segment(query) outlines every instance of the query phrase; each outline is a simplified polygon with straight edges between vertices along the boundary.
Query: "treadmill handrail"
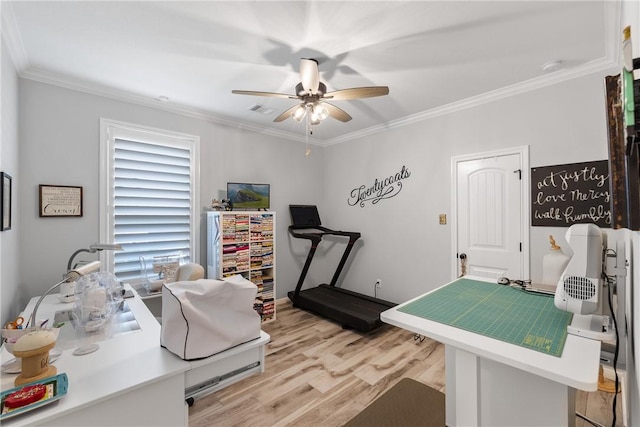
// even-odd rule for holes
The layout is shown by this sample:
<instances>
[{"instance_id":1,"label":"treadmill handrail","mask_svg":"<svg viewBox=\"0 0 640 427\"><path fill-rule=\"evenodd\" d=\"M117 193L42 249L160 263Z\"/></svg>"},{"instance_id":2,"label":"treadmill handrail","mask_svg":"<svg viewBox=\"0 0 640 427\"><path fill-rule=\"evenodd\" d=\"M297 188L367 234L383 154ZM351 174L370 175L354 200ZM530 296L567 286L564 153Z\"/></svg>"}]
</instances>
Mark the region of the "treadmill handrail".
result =
<instances>
[{"instance_id":1,"label":"treadmill handrail","mask_svg":"<svg viewBox=\"0 0 640 427\"><path fill-rule=\"evenodd\" d=\"M354 241L361 237L361 233L357 232L352 232L336 230L333 230L323 226L317 225L310 226L290 225L288 228L290 234L295 237L300 238L312 239L311 235L312 236L336 235L350 237ZM304 232L300 232L296 230L318 230L316 231Z\"/></svg>"},{"instance_id":2,"label":"treadmill handrail","mask_svg":"<svg viewBox=\"0 0 640 427\"><path fill-rule=\"evenodd\" d=\"M357 232L349 232L333 230L319 225L303 226L289 225L288 230L293 237L306 239L312 241L310 249L294 292L294 299L299 294L318 245L324 235L333 235L349 237L349 241L347 244L340 261L329 286L335 287L338 278L353 247L354 242L361 237L361 233ZM298 230L318 230L314 232L301 232Z\"/></svg>"},{"instance_id":3,"label":"treadmill handrail","mask_svg":"<svg viewBox=\"0 0 640 427\"><path fill-rule=\"evenodd\" d=\"M325 234L330 230L324 227L320 226L296 226L292 225L288 227L289 233L294 237L298 238L313 239L313 237L320 237Z\"/></svg>"}]
</instances>

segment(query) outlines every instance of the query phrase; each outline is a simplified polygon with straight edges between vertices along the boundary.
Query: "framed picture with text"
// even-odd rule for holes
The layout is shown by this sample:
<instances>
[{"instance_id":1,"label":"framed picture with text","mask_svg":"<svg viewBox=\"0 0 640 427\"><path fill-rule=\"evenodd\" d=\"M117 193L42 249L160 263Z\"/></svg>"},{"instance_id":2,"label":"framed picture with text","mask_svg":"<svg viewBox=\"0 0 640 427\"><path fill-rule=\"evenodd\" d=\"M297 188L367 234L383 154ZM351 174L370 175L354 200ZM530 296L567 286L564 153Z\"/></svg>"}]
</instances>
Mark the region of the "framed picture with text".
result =
<instances>
[{"instance_id":1,"label":"framed picture with text","mask_svg":"<svg viewBox=\"0 0 640 427\"><path fill-rule=\"evenodd\" d=\"M12 187L12 177L4 172L0 172L0 220L1 218L0 227L0 231L10 230L12 219L11 215Z\"/></svg>"},{"instance_id":2,"label":"framed picture with text","mask_svg":"<svg viewBox=\"0 0 640 427\"><path fill-rule=\"evenodd\" d=\"M78 186L45 185L39 184L39 217L82 217L83 213L83 188Z\"/></svg>"}]
</instances>

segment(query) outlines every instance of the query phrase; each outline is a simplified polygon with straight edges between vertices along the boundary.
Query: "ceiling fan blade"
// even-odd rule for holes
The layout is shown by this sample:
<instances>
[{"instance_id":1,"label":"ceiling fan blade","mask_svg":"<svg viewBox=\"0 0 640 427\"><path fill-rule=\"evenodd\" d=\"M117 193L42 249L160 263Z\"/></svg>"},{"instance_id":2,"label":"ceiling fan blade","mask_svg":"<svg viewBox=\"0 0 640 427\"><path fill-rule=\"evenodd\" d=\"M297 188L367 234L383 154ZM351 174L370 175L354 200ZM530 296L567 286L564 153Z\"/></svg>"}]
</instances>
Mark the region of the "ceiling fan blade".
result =
<instances>
[{"instance_id":1,"label":"ceiling fan blade","mask_svg":"<svg viewBox=\"0 0 640 427\"><path fill-rule=\"evenodd\" d=\"M296 99L299 97L295 96L286 94L270 92L249 91L245 90L232 90L232 93L235 94L248 95L257 96L274 97L292 99Z\"/></svg>"},{"instance_id":2,"label":"ceiling fan blade","mask_svg":"<svg viewBox=\"0 0 640 427\"><path fill-rule=\"evenodd\" d=\"M281 122L285 120L291 116L293 112L300 105L296 104L282 113L273 120L275 122Z\"/></svg>"},{"instance_id":3,"label":"ceiling fan blade","mask_svg":"<svg viewBox=\"0 0 640 427\"><path fill-rule=\"evenodd\" d=\"M313 94L317 93L320 81L319 79L318 62L313 59L301 58L300 63L300 69L301 83L303 87L308 93Z\"/></svg>"},{"instance_id":4,"label":"ceiling fan blade","mask_svg":"<svg viewBox=\"0 0 640 427\"><path fill-rule=\"evenodd\" d=\"M388 95L390 89L386 86L376 86L372 87L361 87L339 90L327 93L324 96L324 98L328 98L334 100L344 100L364 98L381 96Z\"/></svg>"},{"instance_id":5,"label":"ceiling fan blade","mask_svg":"<svg viewBox=\"0 0 640 427\"><path fill-rule=\"evenodd\" d=\"M330 116L342 122L347 122L351 120L352 118L350 115L343 110L329 103L325 102L321 103L326 109L328 111L329 115Z\"/></svg>"}]
</instances>

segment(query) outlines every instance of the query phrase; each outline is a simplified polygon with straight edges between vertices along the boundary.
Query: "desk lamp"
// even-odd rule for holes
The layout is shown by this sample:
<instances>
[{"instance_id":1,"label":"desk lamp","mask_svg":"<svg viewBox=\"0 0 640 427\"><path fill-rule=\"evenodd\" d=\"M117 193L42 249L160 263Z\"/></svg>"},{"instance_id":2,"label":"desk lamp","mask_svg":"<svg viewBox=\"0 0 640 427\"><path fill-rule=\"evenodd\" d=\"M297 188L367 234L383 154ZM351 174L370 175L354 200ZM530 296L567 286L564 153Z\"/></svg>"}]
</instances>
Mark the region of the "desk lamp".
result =
<instances>
[{"instance_id":1,"label":"desk lamp","mask_svg":"<svg viewBox=\"0 0 640 427\"><path fill-rule=\"evenodd\" d=\"M73 262L74 258L81 252L93 253L105 250L122 250L122 245L117 244L94 243L87 249L78 249L72 254L68 261L66 272L65 274L71 271L76 266ZM64 302L72 302L75 298L74 296L75 282L78 278L66 278L67 285L61 287L61 300Z\"/></svg>"},{"instance_id":2,"label":"desk lamp","mask_svg":"<svg viewBox=\"0 0 640 427\"><path fill-rule=\"evenodd\" d=\"M74 252L71 256L68 262L66 271L69 272L72 268L73 258L74 260L75 256L82 252L93 253L104 250L122 250L122 246L118 244L112 244L96 243L91 245L88 249L79 249Z\"/></svg>"},{"instance_id":3,"label":"desk lamp","mask_svg":"<svg viewBox=\"0 0 640 427\"><path fill-rule=\"evenodd\" d=\"M99 270L101 266L101 261L94 261L77 268L79 269L70 270L66 273L64 279L52 286L39 298L34 307L32 314L27 322L26 327L34 327L37 320L37 311L41 303L45 297L65 282L70 281L75 281L82 276L89 273Z\"/></svg>"}]
</instances>

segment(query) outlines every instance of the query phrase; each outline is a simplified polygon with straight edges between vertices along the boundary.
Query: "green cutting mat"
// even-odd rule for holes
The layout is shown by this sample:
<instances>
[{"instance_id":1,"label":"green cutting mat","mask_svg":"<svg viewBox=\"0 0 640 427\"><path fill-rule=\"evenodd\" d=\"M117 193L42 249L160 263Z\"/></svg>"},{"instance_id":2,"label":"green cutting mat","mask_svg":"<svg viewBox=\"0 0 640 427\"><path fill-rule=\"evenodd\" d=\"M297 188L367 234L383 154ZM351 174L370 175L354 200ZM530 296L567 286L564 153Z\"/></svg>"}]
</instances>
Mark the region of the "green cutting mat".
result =
<instances>
[{"instance_id":1,"label":"green cutting mat","mask_svg":"<svg viewBox=\"0 0 640 427\"><path fill-rule=\"evenodd\" d=\"M438 322L513 344L555 356L560 357L566 340L567 328L573 314L556 309L552 297L533 294L508 286L462 278L398 309L402 312Z\"/></svg>"}]
</instances>

